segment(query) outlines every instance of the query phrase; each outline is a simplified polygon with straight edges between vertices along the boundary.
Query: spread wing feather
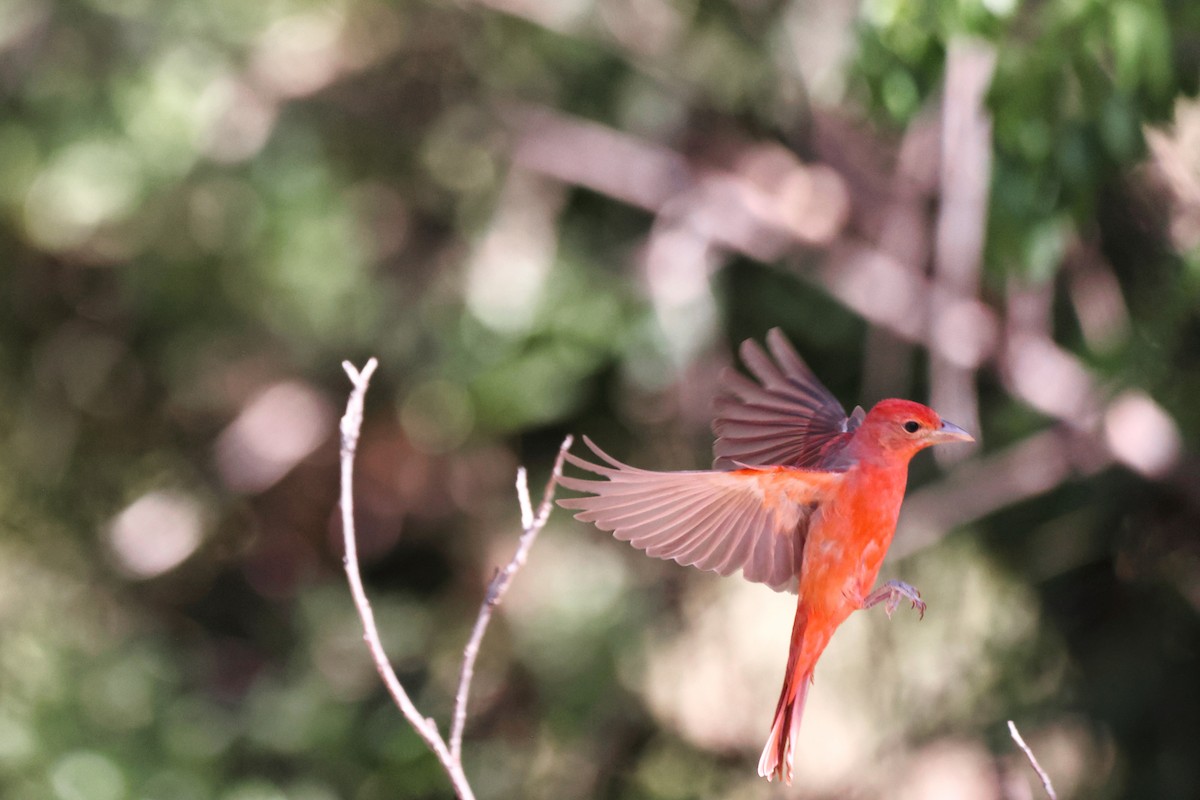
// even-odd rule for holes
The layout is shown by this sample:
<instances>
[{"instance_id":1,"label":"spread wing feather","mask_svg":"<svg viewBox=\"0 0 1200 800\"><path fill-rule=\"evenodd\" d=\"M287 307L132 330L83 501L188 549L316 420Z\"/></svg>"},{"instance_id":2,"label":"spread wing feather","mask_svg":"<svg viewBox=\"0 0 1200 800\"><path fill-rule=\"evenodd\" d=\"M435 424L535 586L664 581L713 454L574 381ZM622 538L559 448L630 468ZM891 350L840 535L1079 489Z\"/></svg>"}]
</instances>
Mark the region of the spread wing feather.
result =
<instances>
[{"instance_id":1,"label":"spread wing feather","mask_svg":"<svg viewBox=\"0 0 1200 800\"><path fill-rule=\"evenodd\" d=\"M578 511L575 518L592 523L652 556L727 575L740 569L747 580L765 583L777 591L793 587L800 570L805 536L816 509L842 476L836 472L773 467L718 471L659 472L635 468L610 457L585 437L584 441L604 464L594 463L568 453L568 462L603 479L588 479L566 476L558 478L564 487L590 495L559 500L559 505Z\"/></svg>"},{"instance_id":2,"label":"spread wing feather","mask_svg":"<svg viewBox=\"0 0 1200 800\"><path fill-rule=\"evenodd\" d=\"M714 469L731 469L741 465L781 466L842 471L849 466L844 453L845 446L865 415L859 407L849 417L842 406L814 375L777 327L766 336L770 356L753 340L745 340L740 349L741 360L757 382L728 369L722 376L723 392L716 402L718 415L712 425L717 438L714 447Z\"/></svg>"}]
</instances>

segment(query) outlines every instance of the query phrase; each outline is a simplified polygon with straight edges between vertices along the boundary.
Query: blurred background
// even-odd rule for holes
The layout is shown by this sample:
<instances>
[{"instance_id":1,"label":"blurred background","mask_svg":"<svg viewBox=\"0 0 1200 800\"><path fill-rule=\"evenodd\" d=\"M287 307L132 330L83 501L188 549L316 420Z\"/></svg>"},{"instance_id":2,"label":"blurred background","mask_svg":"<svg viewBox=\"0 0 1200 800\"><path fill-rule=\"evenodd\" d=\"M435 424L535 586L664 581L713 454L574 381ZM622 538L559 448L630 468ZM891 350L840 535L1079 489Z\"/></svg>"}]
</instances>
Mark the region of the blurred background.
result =
<instances>
[{"instance_id":1,"label":"blurred background","mask_svg":"<svg viewBox=\"0 0 1200 800\"><path fill-rule=\"evenodd\" d=\"M710 399L739 342L779 325L847 408L898 395L928 402L980 439L913 463L910 497L885 575L920 586L929 613L856 614L832 641L811 693L791 791L755 777L784 666L794 598L655 561L556 510L483 645L467 732L465 765L480 798L1032 798L1043 794L1004 726L1015 719L1064 797L1200 797L1200 182L1200 5L1184 0L456 0L271 0L0 0L0 794L22 800L311 800L450 797L444 775L385 695L369 661L340 566L336 421L349 387L339 362L379 356L356 471L360 548L384 643L421 710L446 724L463 646L492 570L507 560L520 531L513 473L524 463L539 486L565 433L587 434L620 459L651 469L705 468L711 462Z\"/></svg>"}]
</instances>

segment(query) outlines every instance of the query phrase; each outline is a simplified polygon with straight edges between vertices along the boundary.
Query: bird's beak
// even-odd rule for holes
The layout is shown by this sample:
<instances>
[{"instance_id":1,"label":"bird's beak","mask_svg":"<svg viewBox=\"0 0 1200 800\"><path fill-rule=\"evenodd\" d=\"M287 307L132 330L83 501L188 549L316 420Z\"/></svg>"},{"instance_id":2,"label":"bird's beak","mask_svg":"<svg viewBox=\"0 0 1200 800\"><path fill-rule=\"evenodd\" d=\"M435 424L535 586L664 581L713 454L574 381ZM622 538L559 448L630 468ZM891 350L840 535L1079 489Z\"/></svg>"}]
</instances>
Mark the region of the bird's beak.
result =
<instances>
[{"instance_id":1,"label":"bird's beak","mask_svg":"<svg viewBox=\"0 0 1200 800\"><path fill-rule=\"evenodd\" d=\"M934 443L953 442L975 442L974 437L960 427L950 422L943 420L942 424L939 429L930 433L930 438Z\"/></svg>"}]
</instances>

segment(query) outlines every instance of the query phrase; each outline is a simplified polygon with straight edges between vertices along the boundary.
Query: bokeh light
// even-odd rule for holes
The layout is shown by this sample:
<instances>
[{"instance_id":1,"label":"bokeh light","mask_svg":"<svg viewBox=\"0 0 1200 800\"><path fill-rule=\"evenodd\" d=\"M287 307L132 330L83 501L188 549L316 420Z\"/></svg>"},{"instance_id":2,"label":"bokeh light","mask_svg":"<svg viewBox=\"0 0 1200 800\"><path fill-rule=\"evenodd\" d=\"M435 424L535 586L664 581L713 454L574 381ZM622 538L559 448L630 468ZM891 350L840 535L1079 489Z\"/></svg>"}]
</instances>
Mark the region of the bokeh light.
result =
<instances>
[{"instance_id":1,"label":"bokeh light","mask_svg":"<svg viewBox=\"0 0 1200 800\"><path fill-rule=\"evenodd\" d=\"M344 580L337 501L341 362L380 358L360 444L355 495L363 569L387 651L420 708L446 728L464 643L494 568L508 560L520 525L512 478L522 463L539 486L565 433L586 434L622 460L649 469L703 469L711 465L710 402L741 341L779 325L847 408L896 395L929 402L977 434L978 447L913 463L909 496L885 574L919 586L929 613L856 614L836 636L818 670L798 750L796 797L1040 797L1036 780L1006 731L1014 718L1065 797L1195 798L1200 792L1200 512L1196 455L1200 426L1200 104L1196 100L1200 5L1175 1L849 0L464 0L449 4L368 0L0 0L0 753L0 796L54 800L320 800L450 796L442 771L379 686ZM463 756L479 798L778 798L754 772L783 669L795 598L651 560L557 509L496 617L480 655Z\"/></svg>"}]
</instances>

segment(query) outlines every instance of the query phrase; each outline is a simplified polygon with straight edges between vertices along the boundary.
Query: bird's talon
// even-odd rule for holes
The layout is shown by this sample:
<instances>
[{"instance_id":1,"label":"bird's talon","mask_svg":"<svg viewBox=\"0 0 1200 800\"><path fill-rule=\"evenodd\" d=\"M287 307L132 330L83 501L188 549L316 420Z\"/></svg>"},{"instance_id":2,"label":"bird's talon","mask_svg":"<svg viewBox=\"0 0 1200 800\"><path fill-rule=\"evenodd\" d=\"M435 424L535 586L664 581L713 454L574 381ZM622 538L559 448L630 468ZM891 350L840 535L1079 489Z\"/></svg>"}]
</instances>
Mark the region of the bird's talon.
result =
<instances>
[{"instance_id":1,"label":"bird's talon","mask_svg":"<svg viewBox=\"0 0 1200 800\"><path fill-rule=\"evenodd\" d=\"M863 608L869 608L881 602L884 603L884 611L890 619L898 607L901 599L908 599L911 603L912 609L917 610L922 620L926 609L926 604L921 598L920 592L914 587L900 581L893 580L887 582L865 598L862 605Z\"/></svg>"}]
</instances>

